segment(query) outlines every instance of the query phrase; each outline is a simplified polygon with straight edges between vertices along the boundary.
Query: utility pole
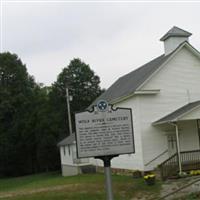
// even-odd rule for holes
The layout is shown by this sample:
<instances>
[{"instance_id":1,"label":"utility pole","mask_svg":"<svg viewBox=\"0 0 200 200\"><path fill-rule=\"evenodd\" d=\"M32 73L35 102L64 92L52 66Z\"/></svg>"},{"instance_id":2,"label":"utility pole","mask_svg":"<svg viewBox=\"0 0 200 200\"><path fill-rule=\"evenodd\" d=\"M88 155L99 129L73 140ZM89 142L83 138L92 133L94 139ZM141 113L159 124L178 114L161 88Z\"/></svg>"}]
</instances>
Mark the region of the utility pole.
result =
<instances>
[{"instance_id":1,"label":"utility pole","mask_svg":"<svg viewBox=\"0 0 200 200\"><path fill-rule=\"evenodd\" d=\"M70 105L70 101L69 90L66 86L66 95L67 109L68 116L69 130L70 135L72 135L72 125L71 118Z\"/></svg>"}]
</instances>

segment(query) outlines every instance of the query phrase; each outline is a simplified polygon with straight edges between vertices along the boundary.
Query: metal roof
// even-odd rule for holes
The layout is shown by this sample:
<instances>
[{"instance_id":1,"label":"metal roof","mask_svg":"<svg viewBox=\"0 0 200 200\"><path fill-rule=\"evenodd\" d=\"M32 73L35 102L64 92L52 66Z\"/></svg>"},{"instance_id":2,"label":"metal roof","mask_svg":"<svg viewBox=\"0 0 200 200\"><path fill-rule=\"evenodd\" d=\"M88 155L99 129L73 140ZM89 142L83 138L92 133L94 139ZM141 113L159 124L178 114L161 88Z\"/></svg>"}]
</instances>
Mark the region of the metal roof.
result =
<instances>
[{"instance_id":1,"label":"metal roof","mask_svg":"<svg viewBox=\"0 0 200 200\"><path fill-rule=\"evenodd\" d=\"M169 114L164 117L153 123L153 125L164 124L162 123L177 121L177 119L189 112L195 109L200 106L200 101L194 101L196 102L189 103L182 107Z\"/></svg>"},{"instance_id":2,"label":"metal roof","mask_svg":"<svg viewBox=\"0 0 200 200\"><path fill-rule=\"evenodd\" d=\"M95 105L98 100L103 99L109 102L113 102L112 101L122 97L125 97L134 93L139 86L144 83L144 81L148 79L166 60L170 57L173 52L165 56L164 54L158 57L144 65L137 69L125 75L120 78L113 84L101 95L91 104L94 105Z\"/></svg>"},{"instance_id":3,"label":"metal roof","mask_svg":"<svg viewBox=\"0 0 200 200\"><path fill-rule=\"evenodd\" d=\"M73 144L75 141L75 135L73 132L73 134L65 138L56 145L58 146L63 146Z\"/></svg>"},{"instance_id":4,"label":"metal roof","mask_svg":"<svg viewBox=\"0 0 200 200\"><path fill-rule=\"evenodd\" d=\"M188 37L192 35L192 33L186 31L175 26L171 28L160 40L161 41L165 41L167 38L175 36L173 37Z\"/></svg>"}]
</instances>

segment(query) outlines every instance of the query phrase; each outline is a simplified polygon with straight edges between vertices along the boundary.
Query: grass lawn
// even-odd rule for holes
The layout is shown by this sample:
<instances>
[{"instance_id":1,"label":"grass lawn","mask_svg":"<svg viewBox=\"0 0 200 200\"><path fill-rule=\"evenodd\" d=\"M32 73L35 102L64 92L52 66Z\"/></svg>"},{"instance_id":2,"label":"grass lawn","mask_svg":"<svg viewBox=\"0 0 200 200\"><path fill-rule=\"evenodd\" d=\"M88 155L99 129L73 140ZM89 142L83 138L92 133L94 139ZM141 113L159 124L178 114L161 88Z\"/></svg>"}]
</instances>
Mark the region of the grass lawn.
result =
<instances>
[{"instance_id":1,"label":"grass lawn","mask_svg":"<svg viewBox=\"0 0 200 200\"><path fill-rule=\"evenodd\" d=\"M105 200L106 196L104 186L104 174L87 174L69 177L63 177L58 173L47 173L45 174L33 175L24 177L4 179L0 179L0 199L7 200ZM147 186L144 182L142 178L138 179L134 179L130 176L114 175L112 176L113 184L113 189L115 200L130 200L135 197L139 198L145 195L147 197L144 199L156 198L159 193L161 185L158 181L155 186Z\"/></svg>"}]
</instances>

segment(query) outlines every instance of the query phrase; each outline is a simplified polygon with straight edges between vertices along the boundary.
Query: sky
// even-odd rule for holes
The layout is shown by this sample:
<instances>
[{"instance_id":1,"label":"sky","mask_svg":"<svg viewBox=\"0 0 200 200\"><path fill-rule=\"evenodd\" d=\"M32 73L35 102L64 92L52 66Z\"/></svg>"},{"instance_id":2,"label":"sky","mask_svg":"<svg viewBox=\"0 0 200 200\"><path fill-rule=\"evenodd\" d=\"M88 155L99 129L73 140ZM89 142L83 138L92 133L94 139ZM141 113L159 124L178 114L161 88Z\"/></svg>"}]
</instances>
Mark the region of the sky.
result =
<instances>
[{"instance_id":1,"label":"sky","mask_svg":"<svg viewBox=\"0 0 200 200\"><path fill-rule=\"evenodd\" d=\"M90 65L91 69L101 78L101 88L107 88L120 77L134 70L147 62L164 53L164 49L163 42L158 40L170 29L175 25L194 34L190 38L190 42L196 49L200 50L200 11L200 2L190 1L186 2L174 1L142 1L138 2L124 1L91 1L34 1L0 0L0 51L3 52L9 51L18 55L26 66L30 75L34 76L37 82L49 85L56 81L58 75L70 62L74 58L79 58L85 63Z\"/></svg>"}]
</instances>

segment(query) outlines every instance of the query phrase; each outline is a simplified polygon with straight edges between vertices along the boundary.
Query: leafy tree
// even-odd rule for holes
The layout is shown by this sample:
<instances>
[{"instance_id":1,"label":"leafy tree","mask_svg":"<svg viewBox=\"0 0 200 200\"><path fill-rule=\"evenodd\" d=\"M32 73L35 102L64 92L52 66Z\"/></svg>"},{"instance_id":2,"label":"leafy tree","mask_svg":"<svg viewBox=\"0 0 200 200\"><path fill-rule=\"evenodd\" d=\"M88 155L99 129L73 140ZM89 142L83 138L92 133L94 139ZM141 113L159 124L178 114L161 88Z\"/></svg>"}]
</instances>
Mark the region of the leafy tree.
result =
<instances>
[{"instance_id":1,"label":"leafy tree","mask_svg":"<svg viewBox=\"0 0 200 200\"><path fill-rule=\"evenodd\" d=\"M15 176L43 171L58 168L59 164L59 153L56 144L58 141L58 134L56 128L50 119L53 114L49 104L48 89L42 87L34 82L34 79L27 72L26 67L20 60L17 55L9 53L0 54L0 130L0 176Z\"/></svg>"},{"instance_id":2,"label":"leafy tree","mask_svg":"<svg viewBox=\"0 0 200 200\"><path fill-rule=\"evenodd\" d=\"M49 103L49 98L48 94L49 88L44 87L42 88L38 86L34 88L34 96L32 99L32 106L35 108L29 117L31 130L29 132L29 144L32 161L33 172L48 171L54 169L58 169L59 165L60 167L59 152L57 147L57 143L59 139L59 134L58 136L57 128L54 121L55 117L53 112Z\"/></svg>"},{"instance_id":3,"label":"leafy tree","mask_svg":"<svg viewBox=\"0 0 200 200\"><path fill-rule=\"evenodd\" d=\"M85 109L101 92L99 85L100 81L98 76L94 74L90 67L79 59L72 60L68 66L59 74L56 82L50 87L44 87L40 84L36 84L33 77L28 74L26 67L18 57L17 55L8 52L0 54L0 176L15 176L52 170L58 169L60 165L59 152L56 145L59 140L64 137L68 131L67 114L65 91L66 86L70 88L70 93L73 97L71 104L72 113Z\"/></svg>"},{"instance_id":4,"label":"leafy tree","mask_svg":"<svg viewBox=\"0 0 200 200\"><path fill-rule=\"evenodd\" d=\"M31 110L30 103L30 99L32 95L32 89L35 85L34 81L32 77L28 75L25 65L23 65L20 59L14 54L8 53L0 54L0 111L1 109L0 116L0 162L1 164L0 169L9 174L15 166L15 171L18 171L20 173L23 167L22 162L25 150L23 146L23 137L26 133L26 129L23 127L26 127L27 113Z\"/></svg>"},{"instance_id":5,"label":"leafy tree","mask_svg":"<svg viewBox=\"0 0 200 200\"><path fill-rule=\"evenodd\" d=\"M70 103L73 122L74 125L74 112L81 111L85 109L100 95L102 91L100 87L100 78L93 72L88 64L86 64L77 57L70 62L68 66L64 68L58 76L57 81L53 84L51 93L50 94L52 104L54 104L55 108L55 112L59 115L58 117L62 123L62 128L60 134L62 137L68 131L67 120L66 96L66 87L69 87L69 92L73 99Z\"/></svg>"}]
</instances>

